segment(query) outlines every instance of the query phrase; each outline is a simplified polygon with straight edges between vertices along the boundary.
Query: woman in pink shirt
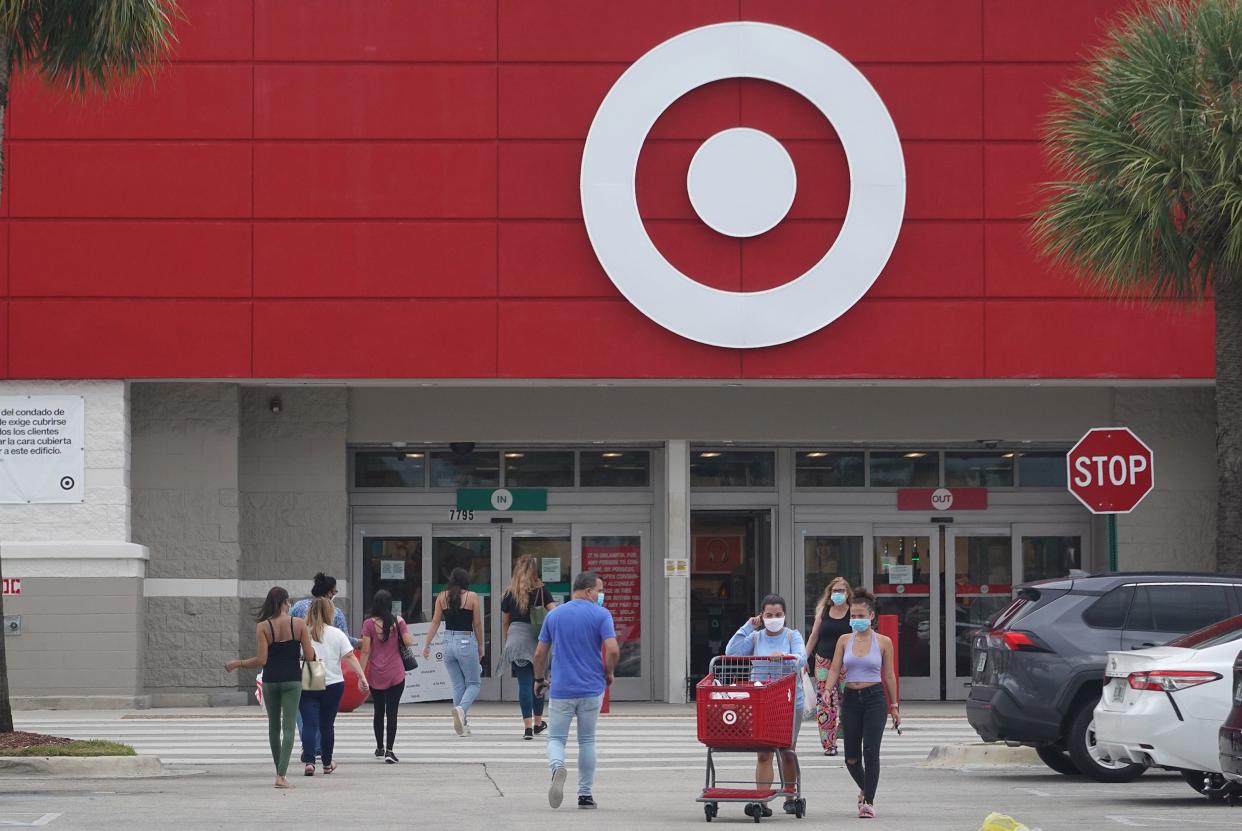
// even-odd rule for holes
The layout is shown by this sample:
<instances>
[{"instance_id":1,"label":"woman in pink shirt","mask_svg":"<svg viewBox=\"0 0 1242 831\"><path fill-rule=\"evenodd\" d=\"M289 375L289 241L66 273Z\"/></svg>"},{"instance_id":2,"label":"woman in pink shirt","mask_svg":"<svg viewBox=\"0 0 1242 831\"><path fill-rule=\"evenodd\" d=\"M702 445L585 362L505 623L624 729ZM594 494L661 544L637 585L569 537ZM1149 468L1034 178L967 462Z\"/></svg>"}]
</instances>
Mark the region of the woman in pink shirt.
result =
<instances>
[{"instance_id":1,"label":"woman in pink shirt","mask_svg":"<svg viewBox=\"0 0 1242 831\"><path fill-rule=\"evenodd\" d=\"M361 642L362 664L371 688L372 701L374 709L373 726L376 743L375 756L392 765L399 761L393 751L397 726L398 705L405 686L405 670L399 651L399 643L412 646L413 640L402 617L392 615L392 595L384 589L374 595L370 616L363 624Z\"/></svg>"}]
</instances>

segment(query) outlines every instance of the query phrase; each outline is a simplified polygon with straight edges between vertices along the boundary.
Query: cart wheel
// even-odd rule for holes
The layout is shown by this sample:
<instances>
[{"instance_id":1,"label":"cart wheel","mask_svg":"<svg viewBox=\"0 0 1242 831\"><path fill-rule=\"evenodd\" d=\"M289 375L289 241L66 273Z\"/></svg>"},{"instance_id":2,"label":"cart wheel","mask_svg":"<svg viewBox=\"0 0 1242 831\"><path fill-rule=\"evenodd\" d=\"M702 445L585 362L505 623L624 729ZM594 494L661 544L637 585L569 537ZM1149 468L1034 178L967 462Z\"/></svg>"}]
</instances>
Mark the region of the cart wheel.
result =
<instances>
[{"instance_id":1,"label":"cart wheel","mask_svg":"<svg viewBox=\"0 0 1242 831\"><path fill-rule=\"evenodd\" d=\"M705 816L706 822L711 822L718 812L718 807L716 803L707 803L704 806Z\"/></svg>"},{"instance_id":2,"label":"cart wheel","mask_svg":"<svg viewBox=\"0 0 1242 831\"><path fill-rule=\"evenodd\" d=\"M805 798L798 798L795 802L795 814L798 819L804 818L806 814L806 802Z\"/></svg>"}]
</instances>

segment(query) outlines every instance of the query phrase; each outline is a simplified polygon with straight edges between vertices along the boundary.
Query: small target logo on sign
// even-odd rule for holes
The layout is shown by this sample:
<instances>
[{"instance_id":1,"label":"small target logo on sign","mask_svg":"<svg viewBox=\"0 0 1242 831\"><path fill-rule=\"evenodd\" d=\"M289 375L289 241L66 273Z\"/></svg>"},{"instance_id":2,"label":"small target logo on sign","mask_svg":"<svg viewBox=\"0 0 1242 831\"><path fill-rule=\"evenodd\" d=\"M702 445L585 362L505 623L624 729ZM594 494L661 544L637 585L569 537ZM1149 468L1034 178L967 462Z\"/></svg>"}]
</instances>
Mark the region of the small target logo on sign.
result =
<instances>
[{"instance_id":1,"label":"small target logo on sign","mask_svg":"<svg viewBox=\"0 0 1242 831\"><path fill-rule=\"evenodd\" d=\"M65 476L60 479L60 487L64 490L68 491L73 489L76 483L74 478L70 476Z\"/></svg>"},{"instance_id":2,"label":"small target logo on sign","mask_svg":"<svg viewBox=\"0 0 1242 831\"><path fill-rule=\"evenodd\" d=\"M737 712L732 710L727 710L722 713L722 720L727 725L734 725L737 721Z\"/></svg>"}]
</instances>

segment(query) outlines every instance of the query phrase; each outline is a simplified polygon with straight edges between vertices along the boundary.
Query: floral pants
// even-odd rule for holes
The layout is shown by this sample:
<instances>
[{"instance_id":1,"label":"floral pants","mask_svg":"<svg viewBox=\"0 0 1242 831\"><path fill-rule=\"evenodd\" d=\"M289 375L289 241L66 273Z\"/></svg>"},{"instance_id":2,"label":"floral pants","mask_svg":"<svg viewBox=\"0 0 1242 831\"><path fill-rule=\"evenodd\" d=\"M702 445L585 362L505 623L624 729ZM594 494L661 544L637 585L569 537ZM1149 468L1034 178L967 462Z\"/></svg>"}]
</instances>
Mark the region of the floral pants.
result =
<instances>
[{"instance_id":1,"label":"floral pants","mask_svg":"<svg viewBox=\"0 0 1242 831\"><path fill-rule=\"evenodd\" d=\"M841 702L840 681L829 690L826 686L827 675L832 662L817 655L815 659L815 685L817 701L817 719L820 741L825 751L836 747L840 729L839 717Z\"/></svg>"}]
</instances>

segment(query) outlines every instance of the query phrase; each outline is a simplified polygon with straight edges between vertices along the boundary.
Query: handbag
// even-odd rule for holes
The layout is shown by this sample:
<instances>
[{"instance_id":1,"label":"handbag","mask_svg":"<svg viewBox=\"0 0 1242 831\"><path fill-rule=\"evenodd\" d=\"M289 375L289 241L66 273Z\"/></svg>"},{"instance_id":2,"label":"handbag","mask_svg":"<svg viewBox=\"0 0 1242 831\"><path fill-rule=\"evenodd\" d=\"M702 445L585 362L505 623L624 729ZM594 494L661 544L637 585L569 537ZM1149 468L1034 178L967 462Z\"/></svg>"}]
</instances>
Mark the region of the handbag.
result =
<instances>
[{"instance_id":1,"label":"handbag","mask_svg":"<svg viewBox=\"0 0 1242 831\"><path fill-rule=\"evenodd\" d=\"M323 661L317 659L312 661L303 660L301 664L302 686L303 691L323 691L326 687L326 668Z\"/></svg>"},{"instance_id":2,"label":"handbag","mask_svg":"<svg viewBox=\"0 0 1242 831\"><path fill-rule=\"evenodd\" d=\"M808 673L800 673L803 696L802 715L802 720L809 720L816 717L817 705L818 698L815 685L812 681Z\"/></svg>"},{"instance_id":3,"label":"handbag","mask_svg":"<svg viewBox=\"0 0 1242 831\"><path fill-rule=\"evenodd\" d=\"M396 633L398 637L398 652L401 658L404 669L407 673L418 668L418 663L411 647L405 644L401 624L396 627Z\"/></svg>"},{"instance_id":4,"label":"handbag","mask_svg":"<svg viewBox=\"0 0 1242 831\"><path fill-rule=\"evenodd\" d=\"M546 604L552 600L546 592L546 588L542 588L540 593L536 598L537 601L542 599L543 603L532 604L528 609L530 622L534 637L537 643L543 623L547 616L548 612Z\"/></svg>"}]
</instances>

